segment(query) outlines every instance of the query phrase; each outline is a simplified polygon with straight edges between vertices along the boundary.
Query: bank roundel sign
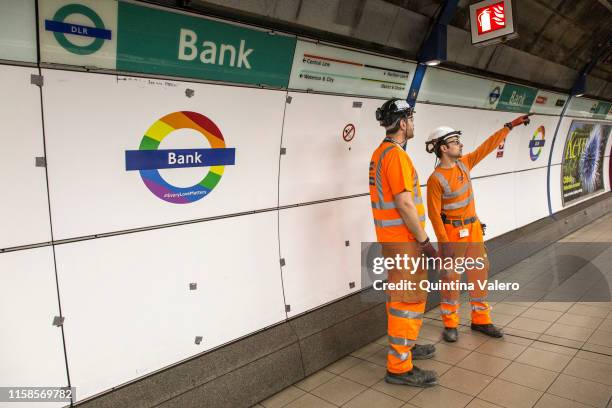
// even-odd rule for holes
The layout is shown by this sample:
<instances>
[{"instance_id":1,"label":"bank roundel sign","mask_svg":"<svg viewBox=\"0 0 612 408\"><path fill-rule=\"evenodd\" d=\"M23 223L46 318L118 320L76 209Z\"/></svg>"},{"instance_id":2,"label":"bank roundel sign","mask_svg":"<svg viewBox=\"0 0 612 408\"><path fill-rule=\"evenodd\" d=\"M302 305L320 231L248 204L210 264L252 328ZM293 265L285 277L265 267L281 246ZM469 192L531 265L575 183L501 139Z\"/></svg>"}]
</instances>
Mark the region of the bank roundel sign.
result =
<instances>
[{"instance_id":1,"label":"bank roundel sign","mask_svg":"<svg viewBox=\"0 0 612 408\"><path fill-rule=\"evenodd\" d=\"M125 152L126 170L133 171L138 170L144 184L150 191L154 195L160 199L175 204L189 204L204 198L218 185L224 172L225 166L235 164L235 148L228 148L223 135L218 127L211 119L200 113L188 111L181 111L168 114L155 121L147 130L141 140L139 150L129 150ZM159 149L160 145L166 138L181 137L175 130L189 129L198 133L210 147L206 148L184 149ZM170 169L195 168L203 168L201 179L191 186L183 187L174 185L166 181L160 173L159 169Z\"/></svg>"}]
</instances>

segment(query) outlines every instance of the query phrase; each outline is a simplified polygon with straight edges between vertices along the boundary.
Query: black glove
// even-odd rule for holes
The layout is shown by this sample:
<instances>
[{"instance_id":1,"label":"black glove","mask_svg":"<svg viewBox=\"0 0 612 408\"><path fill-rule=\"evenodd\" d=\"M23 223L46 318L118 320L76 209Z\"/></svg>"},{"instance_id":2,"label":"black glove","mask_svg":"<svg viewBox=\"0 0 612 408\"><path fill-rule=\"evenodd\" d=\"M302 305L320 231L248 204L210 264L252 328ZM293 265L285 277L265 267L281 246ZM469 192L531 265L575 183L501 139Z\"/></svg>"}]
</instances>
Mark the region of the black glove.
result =
<instances>
[{"instance_id":1,"label":"black glove","mask_svg":"<svg viewBox=\"0 0 612 408\"><path fill-rule=\"evenodd\" d=\"M521 125L519 124L523 124L526 126L530 123L530 119L528 118L533 114L531 113L527 115L523 115L517 118L512 121L505 124L504 126L511 130L515 127Z\"/></svg>"},{"instance_id":2,"label":"black glove","mask_svg":"<svg viewBox=\"0 0 612 408\"><path fill-rule=\"evenodd\" d=\"M429 258L434 258L438 257L438 254L436 250L431 243L429 238L428 237L425 241L421 242L418 243L419 250L425 255Z\"/></svg>"}]
</instances>

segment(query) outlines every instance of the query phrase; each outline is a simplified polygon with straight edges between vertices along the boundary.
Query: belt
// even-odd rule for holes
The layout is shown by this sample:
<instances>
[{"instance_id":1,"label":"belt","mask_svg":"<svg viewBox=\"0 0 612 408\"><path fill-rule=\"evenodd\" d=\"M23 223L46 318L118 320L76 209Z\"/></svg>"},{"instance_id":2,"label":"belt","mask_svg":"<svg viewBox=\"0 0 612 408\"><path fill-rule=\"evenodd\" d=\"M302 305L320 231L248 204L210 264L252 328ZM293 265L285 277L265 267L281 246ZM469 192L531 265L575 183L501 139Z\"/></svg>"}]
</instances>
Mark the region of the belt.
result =
<instances>
[{"instance_id":1,"label":"belt","mask_svg":"<svg viewBox=\"0 0 612 408\"><path fill-rule=\"evenodd\" d=\"M462 220L460 219L443 219L443 223L446 224L450 224L455 227L458 227L464 225L470 224L475 222L478 221L478 217L474 216L474 217L467 218Z\"/></svg>"}]
</instances>

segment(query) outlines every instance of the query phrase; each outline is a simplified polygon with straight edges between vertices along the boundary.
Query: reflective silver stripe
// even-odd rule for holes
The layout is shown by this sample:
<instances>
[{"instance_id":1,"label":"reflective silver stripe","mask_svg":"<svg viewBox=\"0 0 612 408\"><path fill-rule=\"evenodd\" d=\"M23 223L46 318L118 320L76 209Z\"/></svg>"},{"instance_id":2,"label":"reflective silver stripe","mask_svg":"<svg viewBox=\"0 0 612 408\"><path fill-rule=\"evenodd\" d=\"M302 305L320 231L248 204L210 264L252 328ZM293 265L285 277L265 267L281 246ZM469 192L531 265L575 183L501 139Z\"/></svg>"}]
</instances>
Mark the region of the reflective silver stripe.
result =
<instances>
[{"instance_id":1,"label":"reflective silver stripe","mask_svg":"<svg viewBox=\"0 0 612 408\"><path fill-rule=\"evenodd\" d=\"M470 184L471 183L467 182L463 184L463 185L459 190L452 192L448 194L444 193L442 197L442 198L447 199L455 198L459 196L464 193L468 188Z\"/></svg>"},{"instance_id":2,"label":"reflective silver stripe","mask_svg":"<svg viewBox=\"0 0 612 408\"><path fill-rule=\"evenodd\" d=\"M421 215L420 217L419 215L419 221L424 222L426 221L426 217L425 215Z\"/></svg>"},{"instance_id":3,"label":"reflective silver stripe","mask_svg":"<svg viewBox=\"0 0 612 408\"><path fill-rule=\"evenodd\" d=\"M459 303L459 301L457 300L441 300L441 304L442 303L450 305L458 305Z\"/></svg>"},{"instance_id":4,"label":"reflective silver stripe","mask_svg":"<svg viewBox=\"0 0 612 408\"><path fill-rule=\"evenodd\" d=\"M383 201L381 202L371 202L372 206L372 208L377 209L395 209L396 207L394 202L387 202Z\"/></svg>"},{"instance_id":5,"label":"reflective silver stripe","mask_svg":"<svg viewBox=\"0 0 612 408\"><path fill-rule=\"evenodd\" d=\"M388 336L389 342L389 343L397 345L406 346L410 346L416 343L416 341L399 337Z\"/></svg>"},{"instance_id":6,"label":"reflective silver stripe","mask_svg":"<svg viewBox=\"0 0 612 408\"><path fill-rule=\"evenodd\" d=\"M440 309L441 316L442 315L450 315L458 312L454 310L450 310Z\"/></svg>"},{"instance_id":7,"label":"reflective silver stripe","mask_svg":"<svg viewBox=\"0 0 612 408\"><path fill-rule=\"evenodd\" d=\"M458 202L443 205L442 209L447 210L462 208L468 205L473 199L473 192L471 192L469 196L465 199Z\"/></svg>"},{"instance_id":8,"label":"reflective silver stripe","mask_svg":"<svg viewBox=\"0 0 612 408\"><path fill-rule=\"evenodd\" d=\"M384 158L389 151L395 147L396 146L392 145L385 149L382 153L378 161L375 174L376 176L376 187L378 194L379 201L383 201L382 181L382 177L381 173L382 163Z\"/></svg>"},{"instance_id":9,"label":"reflective silver stripe","mask_svg":"<svg viewBox=\"0 0 612 408\"><path fill-rule=\"evenodd\" d=\"M388 354L392 355L396 357L402 361L404 361L408 359L410 355L410 352L403 353L399 353L393 349L391 347L388 353Z\"/></svg>"},{"instance_id":10,"label":"reflective silver stripe","mask_svg":"<svg viewBox=\"0 0 612 408\"><path fill-rule=\"evenodd\" d=\"M423 204L423 200L421 196L417 196L413 198L413 201L415 205L418 205Z\"/></svg>"},{"instance_id":11,"label":"reflective silver stripe","mask_svg":"<svg viewBox=\"0 0 612 408\"><path fill-rule=\"evenodd\" d=\"M488 310L489 308L485 306L474 305L473 304L471 308L473 311L480 310Z\"/></svg>"},{"instance_id":12,"label":"reflective silver stripe","mask_svg":"<svg viewBox=\"0 0 612 408\"><path fill-rule=\"evenodd\" d=\"M383 227L398 226L403 225L403 221L400 217L399 219L381 220L379 220L375 219L374 221L375 225L379 227Z\"/></svg>"},{"instance_id":13,"label":"reflective silver stripe","mask_svg":"<svg viewBox=\"0 0 612 408\"><path fill-rule=\"evenodd\" d=\"M444 194L451 194L452 192L450 186L447 181L442 174L438 172L435 172L433 173L439 181L444 191Z\"/></svg>"},{"instance_id":14,"label":"reflective silver stripe","mask_svg":"<svg viewBox=\"0 0 612 408\"><path fill-rule=\"evenodd\" d=\"M470 302L478 302L482 303L486 301L487 298L485 297L482 297L478 298L470 298Z\"/></svg>"},{"instance_id":15,"label":"reflective silver stripe","mask_svg":"<svg viewBox=\"0 0 612 408\"><path fill-rule=\"evenodd\" d=\"M469 172L469 171L462 161L457 161L457 164L464 173L466 174L468 181L469 182L471 183L471 178Z\"/></svg>"},{"instance_id":16,"label":"reflective silver stripe","mask_svg":"<svg viewBox=\"0 0 612 408\"><path fill-rule=\"evenodd\" d=\"M413 319L421 319L423 315L422 313L418 312L411 311L407 311L391 308L390 307L389 312L390 314L397 317Z\"/></svg>"}]
</instances>

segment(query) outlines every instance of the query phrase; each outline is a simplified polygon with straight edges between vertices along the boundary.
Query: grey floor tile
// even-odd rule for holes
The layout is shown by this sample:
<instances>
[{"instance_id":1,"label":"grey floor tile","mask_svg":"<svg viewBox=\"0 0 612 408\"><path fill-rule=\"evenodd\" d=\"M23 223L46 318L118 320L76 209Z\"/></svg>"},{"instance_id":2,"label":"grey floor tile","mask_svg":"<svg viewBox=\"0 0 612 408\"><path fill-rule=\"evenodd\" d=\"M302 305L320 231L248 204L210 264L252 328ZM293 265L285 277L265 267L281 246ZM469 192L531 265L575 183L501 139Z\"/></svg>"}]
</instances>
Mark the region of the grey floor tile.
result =
<instances>
[{"instance_id":1,"label":"grey floor tile","mask_svg":"<svg viewBox=\"0 0 612 408\"><path fill-rule=\"evenodd\" d=\"M363 362L349 369L340 375L360 384L370 387L385 377L387 368L367 361L363 361Z\"/></svg>"},{"instance_id":2,"label":"grey floor tile","mask_svg":"<svg viewBox=\"0 0 612 408\"><path fill-rule=\"evenodd\" d=\"M537 340L541 335L541 333L533 332L521 329L514 328L512 327L506 326L503 330L505 334L513 335L517 337L529 339L533 340ZM546 322L541 322L544 323L548 323Z\"/></svg>"},{"instance_id":3,"label":"grey floor tile","mask_svg":"<svg viewBox=\"0 0 612 408\"><path fill-rule=\"evenodd\" d=\"M608 347L612 347L612 336L611 332L604 331L600 330L596 330L588 339L585 343L590 343Z\"/></svg>"},{"instance_id":4,"label":"grey floor tile","mask_svg":"<svg viewBox=\"0 0 612 408\"><path fill-rule=\"evenodd\" d=\"M608 310L596 307L589 306L582 304L574 304L567 312L571 314L575 314L593 317L605 318L609 312Z\"/></svg>"},{"instance_id":5,"label":"grey floor tile","mask_svg":"<svg viewBox=\"0 0 612 408\"><path fill-rule=\"evenodd\" d=\"M507 332L505 328L504 331L504 337L497 340L502 341L520 345L525 345L527 346L533 343L534 340L530 338L521 337L521 336L512 334Z\"/></svg>"},{"instance_id":6,"label":"grey floor tile","mask_svg":"<svg viewBox=\"0 0 612 408\"><path fill-rule=\"evenodd\" d=\"M387 357L389 348L387 346L377 351L373 354L365 358L366 361L376 364L380 366L386 367L387 361Z\"/></svg>"},{"instance_id":7,"label":"grey floor tile","mask_svg":"<svg viewBox=\"0 0 612 408\"><path fill-rule=\"evenodd\" d=\"M335 374L339 374L360 363L363 360L351 356L347 356L324 368L328 371Z\"/></svg>"},{"instance_id":8,"label":"grey floor tile","mask_svg":"<svg viewBox=\"0 0 612 408\"><path fill-rule=\"evenodd\" d=\"M457 367L453 367L442 376L439 379L439 384L443 386L469 395L476 396L487 386L488 386L493 379L493 377Z\"/></svg>"},{"instance_id":9,"label":"grey floor tile","mask_svg":"<svg viewBox=\"0 0 612 408\"><path fill-rule=\"evenodd\" d=\"M591 361L599 362L599 363L612 365L612 354L607 355L599 353L595 353L588 351L584 350L580 350L576 353L575 357Z\"/></svg>"},{"instance_id":10,"label":"grey floor tile","mask_svg":"<svg viewBox=\"0 0 612 408\"><path fill-rule=\"evenodd\" d=\"M342 406L348 408L370 408L374 407L379 408L397 408L404 404L404 401L390 396L384 393L371 389L367 389L366 391L358 395Z\"/></svg>"},{"instance_id":11,"label":"grey floor tile","mask_svg":"<svg viewBox=\"0 0 612 408\"><path fill-rule=\"evenodd\" d=\"M555 322L568 325L581 327L595 329L605 320L601 318L581 315L565 313Z\"/></svg>"},{"instance_id":12,"label":"grey floor tile","mask_svg":"<svg viewBox=\"0 0 612 408\"><path fill-rule=\"evenodd\" d=\"M336 405L341 405L347 402L354 397L364 391L365 391L366 387L345 378L338 376L311 391L312 394Z\"/></svg>"},{"instance_id":13,"label":"grey floor tile","mask_svg":"<svg viewBox=\"0 0 612 408\"><path fill-rule=\"evenodd\" d=\"M260 403L262 405L266 408L276 408L283 407L305 394L305 391L302 390L293 386L290 386Z\"/></svg>"},{"instance_id":14,"label":"grey floor tile","mask_svg":"<svg viewBox=\"0 0 612 408\"><path fill-rule=\"evenodd\" d=\"M493 322L496 326L503 327L507 325L509 323L517 317L514 315L507 315L496 311L491 313L491 317Z\"/></svg>"},{"instance_id":15,"label":"grey floor tile","mask_svg":"<svg viewBox=\"0 0 612 408\"><path fill-rule=\"evenodd\" d=\"M543 333L552 336L564 338L577 341L586 341L594 331L593 329L581 327L567 325L559 323L554 323Z\"/></svg>"},{"instance_id":16,"label":"grey floor tile","mask_svg":"<svg viewBox=\"0 0 612 408\"><path fill-rule=\"evenodd\" d=\"M606 319L604 319L599 327L597 327L597 329L607 331L612 332L612 319L608 318Z\"/></svg>"},{"instance_id":17,"label":"grey floor tile","mask_svg":"<svg viewBox=\"0 0 612 408\"><path fill-rule=\"evenodd\" d=\"M326 401L311 394L306 394L301 397L290 403L286 408L332 408L336 406Z\"/></svg>"},{"instance_id":18,"label":"grey floor tile","mask_svg":"<svg viewBox=\"0 0 612 408\"><path fill-rule=\"evenodd\" d=\"M579 349L583 346L585 342L581 341L573 340L565 338L553 336L547 334L543 334L538 337L539 341L558 345L570 348Z\"/></svg>"},{"instance_id":19,"label":"grey floor tile","mask_svg":"<svg viewBox=\"0 0 612 408\"><path fill-rule=\"evenodd\" d=\"M522 317L516 317L513 321L509 323L506 327L515 329L537 333L543 333L551 326L550 322L528 318Z\"/></svg>"},{"instance_id":20,"label":"grey floor tile","mask_svg":"<svg viewBox=\"0 0 612 408\"><path fill-rule=\"evenodd\" d=\"M388 344L388 337L389 336L385 335L374 341L378 344L383 346L387 346Z\"/></svg>"},{"instance_id":21,"label":"grey floor tile","mask_svg":"<svg viewBox=\"0 0 612 408\"><path fill-rule=\"evenodd\" d=\"M493 310L493 313L499 313L503 314L508 315L518 316L526 311L527 307L501 302L501 303L496 304Z\"/></svg>"},{"instance_id":22,"label":"grey floor tile","mask_svg":"<svg viewBox=\"0 0 612 408\"><path fill-rule=\"evenodd\" d=\"M377 343L378 342L373 342L351 353L350 355L354 357L361 358L363 358L362 359L371 355L383 348L386 347L382 345Z\"/></svg>"},{"instance_id":23,"label":"grey floor tile","mask_svg":"<svg viewBox=\"0 0 612 408\"><path fill-rule=\"evenodd\" d=\"M601 383L612 386L612 365L592 361L579 358L575 358L564 368L563 373L565 374Z\"/></svg>"},{"instance_id":24,"label":"grey floor tile","mask_svg":"<svg viewBox=\"0 0 612 408\"><path fill-rule=\"evenodd\" d=\"M501 406L476 398L475 398L465 407L468 408L498 408Z\"/></svg>"},{"instance_id":25,"label":"grey floor tile","mask_svg":"<svg viewBox=\"0 0 612 408\"><path fill-rule=\"evenodd\" d=\"M516 362L512 362L498 377L498 378L541 391L546 391L560 373L551 371Z\"/></svg>"},{"instance_id":26,"label":"grey floor tile","mask_svg":"<svg viewBox=\"0 0 612 408\"><path fill-rule=\"evenodd\" d=\"M439 376L443 374L451 368L452 366L448 364L431 359L421 360L412 361L414 365L422 369L435 371Z\"/></svg>"},{"instance_id":27,"label":"grey floor tile","mask_svg":"<svg viewBox=\"0 0 612 408\"><path fill-rule=\"evenodd\" d=\"M547 392L561 397L596 407L601 408L605 407L612 394L612 387L606 385L575 377L561 374L550 387Z\"/></svg>"},{"instance_id":28,"label":"grey floor tile","mask_svg":"<svg viewBox=\"0 0 612 408\"><path fill-rule=\"evenodd\" d=\"M576 348L572 348L560 345L554 343L550 343L542 341L534 341L529 347L534 348L541 350L548 351L569 356L572 357L576 354L578 350Z\"/></svg>"},{"instance_id":29,"label":"grey floor tile","mask_svg":"<svg viewBox=\"0 0 612 408\"><path fill-rule=\"evenodd\" d=\"M498 375L512 362L509 360L484 354L477 352L473 352L460 362L456 366L467 369L475 372L494 377Z\"/></svg>"},{"instance_id":30,"label":"grey floor tile","mask_svg":"<svg viewBox=\"0 0 612 408\"><path fill-rule=\"evenodd\" d=\"M478 334L471 332L463 332L459 334L457 342L451 343L442 343L452 347L457 347L468 350L473 350L480 346L488 340L488 337Z\"/></svg>"},{"instance_id":31,"label":"grey floor tile","mask_svg":"<svg viewBox=\"0 0 612 408\"><path fill-rule=\"evenodd\" d=\"M591 352L604 354L608 356L612 356L612 347L608 347L595 344L586 342L583 346L582 349L586 351L590 351Z\"/></svg>"},{"instance_id":32,"label":"grey floor tile","mask_svg":"<svg viewBox=\"0 0 612 408\"><path fill-rule=\"evenodd\" d=\"M515 359L515 361L529 365L553 371L560 372L564 369L571 359L571 357L569 356L547 351L531 348L527 348L519 357Z\"/></svg>"},{"instance_id":33,"label":"grey floor tile","mask_svg":"<svg viewBox=\"0 0 612 408\"><path fill-rule=\"evenodd\" d=\"M589 408L589 406L583 404L576 401L569 400L552 394L545 393L540 399L534 407L535 408Z\"/></svg>"},{"instance_id":34,"label":"grey floor tile","mask_svg":"<svg viewBox=\"0 0 612 408\"><path fill-rule=\"evenodd\" d=\"M373 386L371 388L375 390L386 394L390 396L401 400L406 402L413 398L417 394L423 390L421 388L402 385L390 384L385 382L384 378Z\"/></svg>"},{"instance_id":35,"label":"grey floor tile","mask_svg":"<svg viewBox=\"0 0 612 408\"><path fill-rule=\"evenodd\" d=\"M509 382L498 378L496 379L478 395L478 398L500 405L507 408L531 408L541 396L543 393L539 391L520 385Z\"/></svg>"},{"instance_id":36,"label":"grey floor tile","mask_svg":"<svg viewBox=\"0 0 612 408\"><path fill-rule=\"evenodd\" d=\"M442 407L447 408L461 408L466 406L471 401L472 397L466 394L461 393L439 385L433 387L427 388L415 396L409 403L421 408L438 408Z\"/></svg>"},{"instance_id":37,"label":"grey floor tile","mask_svg":"<svg viewBox=\"0 0 612 408\"><path fill-rule=\"evenodd\" d=\"M295 384L296 387L308 392L328 381L335 377L336 375L330 372L325 370L320 371L315 373L307 377L303 380Z\"/></svg>"},{"instance_id":38,"label":"grey floor tile","mask_svg":"<svg viewBox=\"0 0 612 408\"><path fill-rule=\"evenodd\" d=\"M511 360L512 360L519 356L528 346L519 345L508 342L501 339L489 339L484 343L476 349L477 352Z\"/></svg>"},{"instance_id":39,"label":"grey floor tile","mask_svg":"<svg viewBox=\"0 0 612 408\"><path fill-rule=\"evenodd\" d=\"M573 305L575 303L571 302L557 302L543 301L539 301L533 306L542 309L558 311L565 312L570 309Z\"/></svg>"},{"instance_id":40,"label":"grey floor tile","mask_svg":"<svg viewBox=\"0 0 612 408\"><path fill-rule=\"evenodd\" d=\"M561 317L563 313L559 311L555 311L537 308L535 307L531 307L519 316L534 319L541 320L549 322L554 322Z\"/></svg>"},{"instance_id":41,"label":"grey floor tile","mask_svg":"<svg viewBox=\"0 0 612 408\"><path fill-rule=\"evenodd\" d=\"M453 365L457 363L467 356L471 352L468 350L456 347L452 347L447 345L443 343L436 343L436 353L433 358L434 360Z\"/></svg>"}]
</instances>

